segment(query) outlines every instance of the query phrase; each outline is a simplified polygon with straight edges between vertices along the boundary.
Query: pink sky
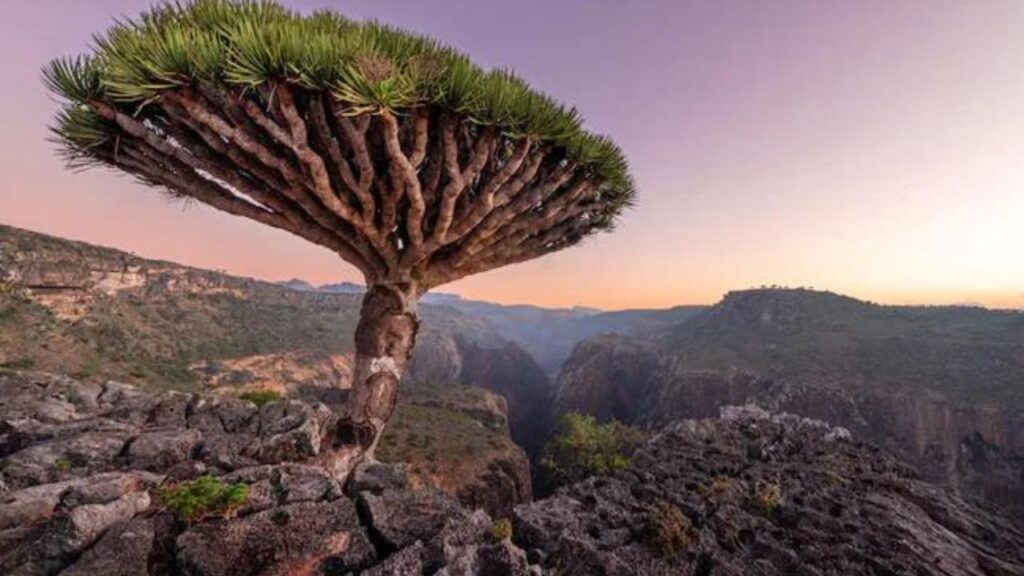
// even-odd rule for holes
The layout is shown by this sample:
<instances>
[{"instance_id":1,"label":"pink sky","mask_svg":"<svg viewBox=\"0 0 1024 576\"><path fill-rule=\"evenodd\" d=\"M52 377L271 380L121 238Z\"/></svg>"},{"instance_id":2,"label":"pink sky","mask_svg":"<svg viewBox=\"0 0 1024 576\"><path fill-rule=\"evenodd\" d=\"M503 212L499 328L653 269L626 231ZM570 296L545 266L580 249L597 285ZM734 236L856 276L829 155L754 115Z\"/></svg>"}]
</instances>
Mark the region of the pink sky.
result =
<instances>
[{"instance_id":1,"label":"pink sky","mask_svg":"<svg viewBox=\"0 0 1024 576\"><path fill-rule=\"evenodd\" d=\"M625 216L617 232L547 258L468 279L441 289L493 301L616 308L714 302L727 290L769 284L818 287L887 303L979 302L1000 307L1024 307L1024 3L1018 0L790 1L622 1L325 0L286 3L302 10L329 6L356 17L371 17L435 36L473 55L483 65L513 67L540 88L578 106L591 128L613 135L630 157L641 192L638 207ZM3 105L0 109L0 222L115 247L143 255L272 280L300 277L316 283L359 279L355 270L329 252L274 230L194 205L187 209L130 180L104 171L68 173L44 138L55 107L39 81L39 67L52 57L84 51L92 33L105 29L114 16L135 14L150 4L144 0L7 2L0 10L0 48L6 56Z\"/></svg>"}]
</instances>

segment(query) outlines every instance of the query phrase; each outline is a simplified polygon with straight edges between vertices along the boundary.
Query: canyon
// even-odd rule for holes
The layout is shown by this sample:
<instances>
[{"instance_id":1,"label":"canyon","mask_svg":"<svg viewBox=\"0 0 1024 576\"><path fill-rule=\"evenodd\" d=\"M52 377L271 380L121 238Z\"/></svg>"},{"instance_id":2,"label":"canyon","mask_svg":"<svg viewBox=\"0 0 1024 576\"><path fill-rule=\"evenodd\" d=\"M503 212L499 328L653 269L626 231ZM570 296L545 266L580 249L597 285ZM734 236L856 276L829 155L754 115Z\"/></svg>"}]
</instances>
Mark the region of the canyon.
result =
<instances>
[{"instance_id":1,"label":"canyon","mask_svg":"<svg viewBox=\"0 0 1024 576\"><path fill-rule=\"evenodd\" d=\"M723 405L750 404L827 421L896 453L919 468L926 477L961 489L1024 518L1024 313L981 309L885 307L825 292L768 289L735 292L689 321L643 339L607 335L580 343L558 378L555 413L578 411L654 429L675 419L713 417Z\"/></svg>"},{"instance_id":2,"label":"canyon","mask_svg":"<svg viewBox=\"0 0 1024 576\"><path fill-rule=\"evenodd\" d=\"M731 293L716 305L608 312L579 308L559 310L478 302L448 294L428 295L421 307L423 326L392 424L383 438L378 456L387 465L403 464L403 480L411 490L435 490L470 510L481 509L493 518L517 517L517 510L533 500L537 459L562 413L583 412L628 423L656 434L686 420L717 418L729 406L753 406L837 425L913 466L924 480L945 485L1012 518L1024 518L1024 313L973 308L882 306L821 291L766 288ZM98 387L120 382L150 394L179 394L230 401L251 393L269 393L283 401L331 407L345 402L351 374L352 338L362 287L352 284L315 287L296 281L276 284L142 258L119 251L0 226L0 370L20 374L55 374ZM62 481L46 476L31 482Z\"/></svg>"},{"instance_id":3,"label":"canyon","mask_svg":"<svg viewBox=\"0 0 1024 576\"><path fill-rule=\"evenodd\" d=\"M512 507L501 521L472 504L463 505L437 489L416 485L405 464L364 463L347 483L340 483L324 469L331 452L332 411L319 401L290 399L258 403L230 396L145 391L115 382L97 384L45 373L9 371L0 375L0 456L0 572L20 576L99 574L133 576L184 574L196 576L312 575L317 574L492 576L675 574L819 574L824 575L925 574L1014 576L1024 574L1024 533L1004 518L960 498L956 492L920 481L913 470L878 448L852 440L850 432L819 421L747 407L728 407L717 418L672 422L637 451L629 468L565 487L549 498ZM189 515L176 505L175 493L198 482L229 487L239 495L229 506Z\"/></svg>"}]
</instances>

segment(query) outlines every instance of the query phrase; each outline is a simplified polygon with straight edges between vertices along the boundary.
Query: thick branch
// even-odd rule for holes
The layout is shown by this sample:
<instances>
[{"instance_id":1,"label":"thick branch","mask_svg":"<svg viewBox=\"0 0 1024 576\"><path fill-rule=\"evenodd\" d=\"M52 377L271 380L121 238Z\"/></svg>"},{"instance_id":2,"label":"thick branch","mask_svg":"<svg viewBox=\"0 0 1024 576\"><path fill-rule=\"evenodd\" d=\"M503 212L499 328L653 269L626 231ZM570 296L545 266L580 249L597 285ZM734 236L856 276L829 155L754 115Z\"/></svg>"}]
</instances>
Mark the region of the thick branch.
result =
<instances>
[{"instance_id":1,"label":"thick branch","mask_svg":"<svg viewBox=\"0 0 1024 576\"><path fill-rule=\"evenodd\" d=\"M442 119L441 133L444 170L449 180L441 193L440 204L436 221L431 237L421 254L428 257L438 249L447 243L458 199L483 168L493 150L497 135L491 130L484 130L473 145L469 159L465 167L460 167L458 162L457 123L450 117ZM418 261L409 257L408 261L403 258L403 265L414 266Z\"/></svg>"},{"instance_id":2,"label":"thick branch","mask_svg":"<svg viewBox=\"0 0 1024 576\"><path fill-rule=\"evenodd\" d=\"M486 183L468 212L460 217L457 224L448 235L447 242L460 239L468 232L477 226L483 219L495 207L495 196L498 191L522 166L530 150L533 139L525 138L520 141L512 155L500 169Z\"/></svg>"},{"instance_id":3,"label":"thick branch","mask_svg":"<svg viewBox=\"0 0 1024 576\"><path fill-rule=\"evenodd\" d=\"M334 213L368 236L374 233L366 224L359 215L355 213L347 203L343 202L333 188L323 159L309 146L307 128L296 106L290 88L285 84L278 84L276 93L281 112L287 123L290 134L290 147L299 159L307 168L312 178L314 191L318 198ZM262 120L272 126L276 126L267 116L258 114ZM256 105L250 101L246 105L247 111Z\"/></svg>"},{"instance_id":4,"label":"thick branch","mask_svg":"<svg viewBox=\"0 0 1024 576\"><path fill-rule=\"evenodd\" d=\"M275 189L297 204L311 218L320 226L338 236L360 253L360 260L368 265L370 272L383 270L384 265L377 253L358 232L347 234L343 232L348 223L339 220L336 215L326 210L315 196L306 193L306 187L301 185L302 176L296 173L289 165L288 161L260 143L244 124L232 126L198 100L173 93L167 93L162 104L168 115L190 127L213 147L219 142L229 143L226 152L232 160L256 173L262 173L265 180L274 185L273 178L258 166L262 165L273 169L285 178L285 183L277 182ZM248 161L246 154L258 160L258 165ZM184 114L177 112L178 107L184 110Z\"/></svg>"},{"instance_id":5,"label":"thick branch","mask_svg":"<svg viewBox=\"0 0 1024 576\"><path fill-rule=\"evenodd\" d=\"M313 132L319 141L321 147L327 151L329 162L338 179L348 191L355 194L359 185L349 163L345 158L328 122L326 111L319 95L312 95L309 100L308 107ZM364 213L363 220L372 223L372 217L368 219ZM364 202L360 201L361 208Z\"/></svg>"},{"instance_id":6,"label":"thick branch","mask_svg":"<svg viewBox=\"0 0 1024 576\"><path fill-rule=\"evenodd\" d=\"M381 117L384 127L384 136L385 146L390 163L400 173L405 185L404 187L409 204L405 227L411 244L407 249L407 254L412 254L411 258L416 258L423 248L423 232L422 228L425 206L420 183L414 164L405 154L402 150L399 138L399 124L394 115L389 111L383 111Z\"/></svg>"},{"instance_id":7,"label":"thick branch","mask_svg":"<svg viewBox=\"0 0 1024 576\"><path fill-rule=\"evenodd\" d=\"M361 117L357 121L341 114L340 104L334 103L332 117L336 126L344 135L347 143L353 152L354 160L359 171L359 177L355 190L362 206L363 219L368 222L374 222L376 211L376 204L371 192L373 183L375 179L375 169L367 147L366 134L369 124L369 118Z\"/></svg>"},{"instance_id":8,"label":"thick branch","mask_svg":"<svg viewBox=\"0 0 1024 576\"><path fill-rule=\"evenodd\" d=\"M493 235L518 217L539 206L548 197L569 181L573 177L575 166L571 163L565 163L550 170L548 175L530 189L520 194L507 204L490 212L481 224L476 227L458 246L455 252L446 258L449 266L460 267L483 247L490 244Z\"/></svg>"},{"instance_id":9,"label":"thick branch","mask_svg":"<svg viewBox=\"0 0 1024 576\"><path fill-rule=\"evenodd\" d=\"M524 262L575 245L586 236L587 231L593 226L590 220L579 218L578 212L563 221L541 232L525 231L505 242L491 245L488 250L478 254L472 259L457 266L450 262L444 261L432 266L424 277L425 284L433 288L465 277L508 265Z\"/></svg>"}]
</instances>

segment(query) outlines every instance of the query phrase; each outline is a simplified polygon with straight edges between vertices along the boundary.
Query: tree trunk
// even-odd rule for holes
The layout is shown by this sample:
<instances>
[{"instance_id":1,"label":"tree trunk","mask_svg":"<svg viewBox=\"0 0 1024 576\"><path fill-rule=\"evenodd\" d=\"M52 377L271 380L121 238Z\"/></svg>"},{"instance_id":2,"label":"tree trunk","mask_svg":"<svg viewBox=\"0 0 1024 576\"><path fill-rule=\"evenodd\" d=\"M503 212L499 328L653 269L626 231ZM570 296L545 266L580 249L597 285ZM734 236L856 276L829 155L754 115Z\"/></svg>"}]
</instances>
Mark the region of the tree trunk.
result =
<instances>
[{"instance_id":1,"label":"tree trunk","mask_svg":"<svg viewBox=\"0 0 1024 576\"><path fill-rule=\"evenodd\" d=\"M355 335L356 356L352 384L345 413L339 422L333 465L337 476L346 477L360 461L372 457L379 438L396 405L399 382L410 360L419 326L417 307L420 292L414 283L380 283L370 285L364 296Z\"/></svg>"}]
</instances>

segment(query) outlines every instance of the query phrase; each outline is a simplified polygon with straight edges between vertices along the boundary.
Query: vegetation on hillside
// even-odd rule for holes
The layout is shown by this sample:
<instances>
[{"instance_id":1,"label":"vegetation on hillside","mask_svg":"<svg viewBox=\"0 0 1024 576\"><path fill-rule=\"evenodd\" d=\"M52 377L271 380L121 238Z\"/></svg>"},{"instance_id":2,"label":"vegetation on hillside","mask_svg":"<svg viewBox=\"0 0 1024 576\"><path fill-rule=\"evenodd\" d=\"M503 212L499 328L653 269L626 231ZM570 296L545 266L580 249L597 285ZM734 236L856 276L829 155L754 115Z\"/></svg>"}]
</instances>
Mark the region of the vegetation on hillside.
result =
<instances>
[{"instance_id":1,"label":"vegetation on hillside","mask_svg":"<svg viewBox=\"0 0 1024 576\"><path fill-rule=\"evenodd\" d=\"M444 475L470 475L469 471L486 464L484 456L499 453L511 453L520 450L510 440L504 416L494 412L494 408L488 405L488 393L480 389L452 384L416 384L404 388L389 426L381 437L376 456L383 462L408 463L413 477L426 477Z\"/></svg>"},{"instance_id":2,"label":"vegetation on hillside","mask_svg":"<svg viewBox=\"0 0 1024 576\"><path fill-rule=\"evenodd\" d=\"M0 368L60 372L87 379L114 379L143 385L192 390L200 383L190 366L198 362L286 352L300 352L309 359L353 352L352 336L357 322L361 295L300 292L269 283L137 257L124 252L24 231L0 225ZM423 306L424 324L477 341L501 342L495 330L479 318L444 307ZM116 280L134 272L147 276L144 285L108 293L95 286L94 275L105 274ZM42 298L81 299L79 318L59 318L53 306L44 305ZM30 298L27 284L38 287Z\"/></svg>"},{"instance_id":3,"label":"vegetation on hillside","mask_svg":"<svg viewBox=\"0 0 1024 576\"><path fill-rule=\"evenodd\" d=\"M766 289L730 293L722 302L698 316L677 326L672 334L661 342L666 350L677 359L676 364L691 369L725 370L739 368L772 377L815 385L834 383L873 387L885 391L913 391L934 390L959 401L1004 403L1024 407L1024 313L967 307L934 307L882 306L831 293L808 290Z\"/></svg>"},{"instance_id":4,"label":"vegetation on hillside","mask_svg":"<svg viewBox=\"0 0 1024 576\"><path fill-rule=\"evenodd\" d=\"M601 424L592 416L571 411L561 417L556 435L544 448L541 460L541 477L544 489L552 490L556 487L580 481L592 475L606 474L629 466L631 455L645 438L644 432L616 421Z\"/></svg>"},{"instance_id":5,"label":"vegetation on hillside","mask_svg":"<svg viewBox=\"0 0 1024 576\"><path fill-rule=\"evenodd\" d=\"M239 395L240 399L252 402L258 407L261 407L266 404L279 401L283 399L283 395L278 392L271 390L254 390L252 391L245 392Z\"/></svg>"}]
</instances>

